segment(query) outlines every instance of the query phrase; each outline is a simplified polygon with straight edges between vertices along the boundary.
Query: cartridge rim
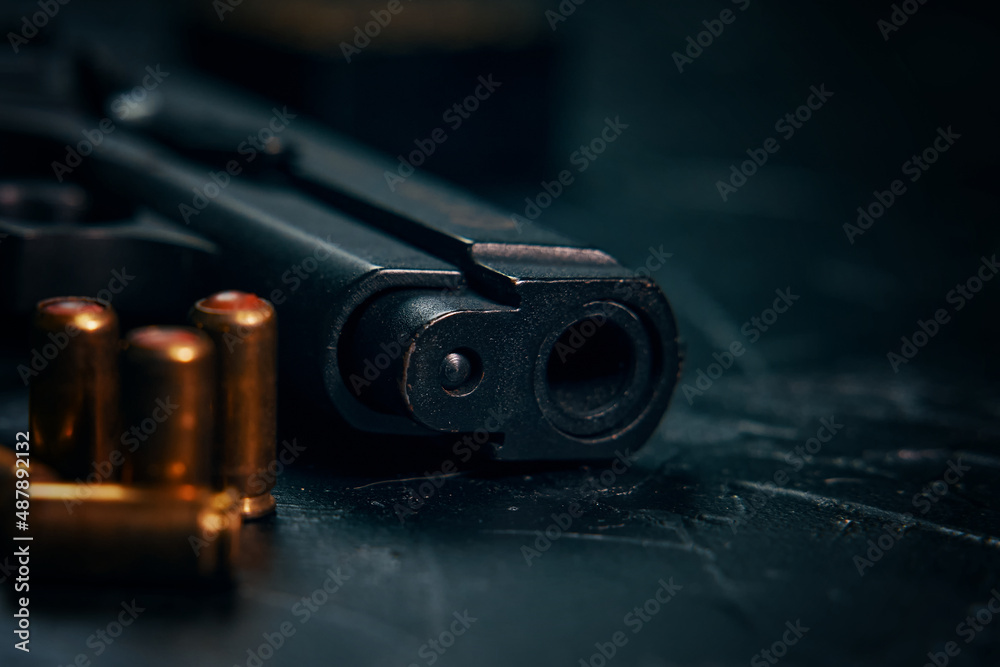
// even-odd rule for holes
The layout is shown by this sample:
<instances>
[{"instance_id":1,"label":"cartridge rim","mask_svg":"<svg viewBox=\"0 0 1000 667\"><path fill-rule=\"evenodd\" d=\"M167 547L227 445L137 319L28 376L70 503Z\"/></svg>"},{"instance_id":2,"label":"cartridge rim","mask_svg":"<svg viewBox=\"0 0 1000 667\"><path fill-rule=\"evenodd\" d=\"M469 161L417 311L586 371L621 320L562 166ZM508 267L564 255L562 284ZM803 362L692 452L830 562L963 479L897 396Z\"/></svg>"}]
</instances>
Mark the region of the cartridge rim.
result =
<instances>
[{"instance_id":1,"label":"cartridge rim","mask_svg":"<svg viewBox=\"0 0 1000 667\"><path fill-rule=\"evenodd\" d=\"M240 310L259 310L268 308L269 303L255 294L236 290L226 290L202 299L196 302L195 307L198 309L213 312L230 312Z\"/></svg>"},{"instance_id":2,"label":"cartridge rim","mask_svg":"<svg viewBox=\"0 0 1000 667\"><path fill-rule=\"evenodd\" d=\"M276 500L270 492L263 495L251 496L243 496L241 506L241 514L245 520L251 520L264 517L275 511L276 507Z\"/></svg>"},{"instance_id":3,"label":"cartridge rim","mask_svg":"<svg viewBox=\"0 0 1000 667\"><path fill-rule=\"evenodd\" d=\"M38 304L39 310L56 315L74 315L80 313L96 313L103 312L108 308L105 304L94 299L83 297L57 297L44 300Z\"/></svg>"},{"instance_id":4,"label":"cartridge rim","mask_svg":"<svg viewBox=\"0 0 1000 667\"><path fill-rule=\"evenodd\" d=\"M95 332L113 327L117 331L117 316L109 303L96 298L76 296L62 296L44 299L36 304L36 325L46 329L54 327L63 328L70 324L82 331Z\"/></svg>"}]
</instances>

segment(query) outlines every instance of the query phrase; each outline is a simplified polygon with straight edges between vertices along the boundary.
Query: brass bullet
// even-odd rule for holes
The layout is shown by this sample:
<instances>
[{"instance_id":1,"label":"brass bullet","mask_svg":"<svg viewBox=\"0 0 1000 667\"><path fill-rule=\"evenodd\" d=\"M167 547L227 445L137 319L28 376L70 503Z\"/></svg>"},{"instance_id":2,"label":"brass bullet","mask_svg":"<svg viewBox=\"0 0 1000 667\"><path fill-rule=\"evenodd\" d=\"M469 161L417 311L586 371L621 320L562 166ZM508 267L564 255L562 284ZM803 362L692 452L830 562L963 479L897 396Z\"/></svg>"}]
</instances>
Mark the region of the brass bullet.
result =
<instances>
[{"instance_id":1,"label":"brass bullet","mask_svg":"<svg viewBox=\"0 0 1000 667\"><path fill-rule=\"evenodd\" d=\"M178 484L211 485L211 461L213 445L213 403L215 391L215 349L209 337L196 329L184 327L145 327L128 332L126 337L122 375L123 409L125 429L120 441L126 446L127 470L124 479L135 484Z\"/></svg>"},{"instance_id":2,"label":"brass bullet","mask_svg":"<svg viewBox=\"0 0 1000 667\"><path fill-rule=\"evenodd\" d=\"M243 495L242 514L247 519L262 517L274 511L275 501L271 494L275 481L273 470L276 453L277 326L275 310L269 302L252 294L236 291L224 291L201 300L194 305L190 315L192 322L211 337L216 346L218 393L215 404L217 455L215 468L217 488L234 487Z\"/></svg>"},{"instance_id":3,"label":"brass bullet","mask_svg":"<svg viewBox=\"0 0 1000 667\"><path fill-rule=\"evenodd\" d=\"M39 357L46 363L30 381L29 418L34 454L66 478L86 477L94 462L107 460L119 432L119 379L118 372L119 328L117 315L108 303L87 297L58 297L40 301L35 310L32 357Z\"/></svg>"},{"instance_id":4,"label":"brass bullet","mask_svg":"<svg viewBox=\"0 0 1000 667\"><path fill-rule=\"evenodd\" d=\"M110 483L90 486L83 498L77 483L33 483L30 488L31 498L30 525L25 535L31 536L31 542L14 542L15 546L30 545L32 573L38 581L169 582L229 576L234 568L240 527L239 504L233 495L190 485L133 487Z\"/></svg>"}]
</instances>

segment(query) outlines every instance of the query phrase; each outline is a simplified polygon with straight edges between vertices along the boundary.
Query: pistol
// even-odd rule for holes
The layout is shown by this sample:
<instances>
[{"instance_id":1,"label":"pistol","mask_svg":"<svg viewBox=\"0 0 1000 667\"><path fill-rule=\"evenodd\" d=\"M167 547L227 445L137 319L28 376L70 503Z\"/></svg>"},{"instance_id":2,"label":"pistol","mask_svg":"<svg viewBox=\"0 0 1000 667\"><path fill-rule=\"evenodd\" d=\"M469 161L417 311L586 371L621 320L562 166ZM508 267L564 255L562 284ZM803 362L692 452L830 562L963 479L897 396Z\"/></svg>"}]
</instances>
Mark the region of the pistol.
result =
<instances>
[{"instance_id":1,"label":"pistol","mask_svg":"<svg viewBox=\"0 0 1000 667\"><path fill-rule=\"evenodd\" d=\"M217 288L254 292L277 308L281 378L316 400L332 429L343 422L357 432L384 435L415 444L465 435L498 461L600 459L640 447L654 432L669 403L681 367L676 325L668 300L654 281L626 269L608 254L566 238L338 136L281 105L270 104L196 75L150 67L144 78L165 80L140 98L117 78L63 57L25 63L0 106L0 138L4 146L0 196L0 275L5 286L0 309L24 314L44 297L77 293L111 301L124 316L176 311ZM238 328L224 345L241 344Z\"/></svg>"}]
</instances>

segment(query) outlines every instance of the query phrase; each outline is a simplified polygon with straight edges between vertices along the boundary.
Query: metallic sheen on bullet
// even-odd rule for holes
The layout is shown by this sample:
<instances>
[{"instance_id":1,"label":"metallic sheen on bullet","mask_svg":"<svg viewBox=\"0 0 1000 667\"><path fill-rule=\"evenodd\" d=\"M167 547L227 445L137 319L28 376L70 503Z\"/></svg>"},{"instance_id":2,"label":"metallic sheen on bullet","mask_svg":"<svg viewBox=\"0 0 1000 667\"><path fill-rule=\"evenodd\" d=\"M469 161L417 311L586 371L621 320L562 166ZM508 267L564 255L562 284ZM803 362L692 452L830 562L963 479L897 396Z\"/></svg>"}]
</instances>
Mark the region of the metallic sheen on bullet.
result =
<instances>
[{"instance_id":1,"label":"metallic sheen on bullet","mask_svg":"<svg viewBox=\"0 0 1000 667\"><path fill-rule=\"evenodd\" d=\"M122 441L130 443L125 480L135 484L190 484L210 487L213 443L213 401L215 397L215 352L213 342L200 330L184 327L144 327L127 333L122 371L123 406L125 431Z\"/></svg>"},{"instance_id":2,"label":"metallic sheen on bullet","mask_svg":"<svg viewBox=\"0 0 1000 667\"><path fill-rule=\"evenodd\" d=\"M228 577L234 569L241 521L238 501L231 495L189 485L149 487L132 487L116 484L91 485L83 497L78 483L32 483L31 488L30 543L32 574L38 573L37 581L114 582L140 582L160 583ZM12 495L0 504L12 503Z\"/></svg>"},{"instance_id":3,"label":"metallic sheen on bullet","mask_svg":"<svg viewBox=\"0 0 1000 667\"><path fill-rule=\"evenodd\" d=\"M277 331L276 312L270 303L252 294L236 291L224 291L198 301L190 313L191 321L211 337L217 348L218 395L215 403L217 455L215 468L217 488L234 487L243 495L242 515L249 519L267 515L275 509L275 501L270 492L275 484L276 431Z\"/></svg>"},{"instance_id":4,"label":"metallic sheen on bullet","mask_svg":"<svg viewBox=\"0 0 1000 667\"><path fill-rule=\"evenodd\" d=\"M37 306L34 319L32 363L37 374L30 379L29 423L33 438L33 450L39 461L44 461L65 478L84 477L89 473L93 462L107 460L120 434L118 357L119 347L119 327L117 315L108 303L87 297L58 297L40 301Z\"/></svg>"}]
</instances>

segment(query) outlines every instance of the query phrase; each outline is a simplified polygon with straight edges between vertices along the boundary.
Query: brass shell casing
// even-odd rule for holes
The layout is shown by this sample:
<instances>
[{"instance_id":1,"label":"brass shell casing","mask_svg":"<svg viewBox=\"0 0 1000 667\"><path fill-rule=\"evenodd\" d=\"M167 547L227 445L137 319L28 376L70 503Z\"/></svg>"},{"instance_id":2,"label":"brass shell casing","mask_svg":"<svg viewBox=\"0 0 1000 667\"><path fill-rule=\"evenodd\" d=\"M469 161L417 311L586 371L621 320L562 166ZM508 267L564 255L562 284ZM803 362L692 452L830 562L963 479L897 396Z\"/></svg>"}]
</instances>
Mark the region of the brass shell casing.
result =
<instances>
[{"instance_id":1,"label":"brass shell casing","mask_svg":"<svg viewBox=\"0 0 1000 667\"><path fill-rule=\"evenodd\" d=\"M123 408L125 431L122 441L127 459L125 480L140 485L165 484L193 484L199 486L210 486L213 443L213 401L215 397L215 349L209 337L196 329L184 327L145 327L128 332L126 337L122 376Z\"/></svg>"},{"instance_id":2,"label":"brass shell casing","mask_svg":"<svg viewBox=\"0 0 1000 667\"><path fill-rule=\"evenodd\" d=\"M275 501L271 493L274 483L273 464L276 458L277 324L275 309L268 301L244 292L226 291L196 302L190 314L192 323L211 337L216 346L218 393L215 403L217 455L214 468L216 488L235 487L243 496L242 515L248 519L264 516L274 511Z\"/></svg>"},{"instance_id":3,"label":"brass shell casing","mask_svg":"<svg viewBox=\"0 0 1000 667\"><path fill-rule=\"evenodd\" d=\"M184 485L141 488L115 484L84 485L72 483L31 483L30 542L32 574L40 581L166 582L228 577L234 569L241 521L234 496L202 487Z\"/></svg>"},{"instance_id":4,"label":"brass shell casing","mask_svg":"<svg viewBox=\"0 0 1000 667\"><path fill-rule=\"evenodd\" d=\"M37 373L30 380L29 416L33 454L67 478L86 477L94 462L107 461L120 435L118 355L119 351L119 325L117 315L108 303L87 297L57 297L38 302L34 318L32 364Z\"/></svg>"}]
</instances>

